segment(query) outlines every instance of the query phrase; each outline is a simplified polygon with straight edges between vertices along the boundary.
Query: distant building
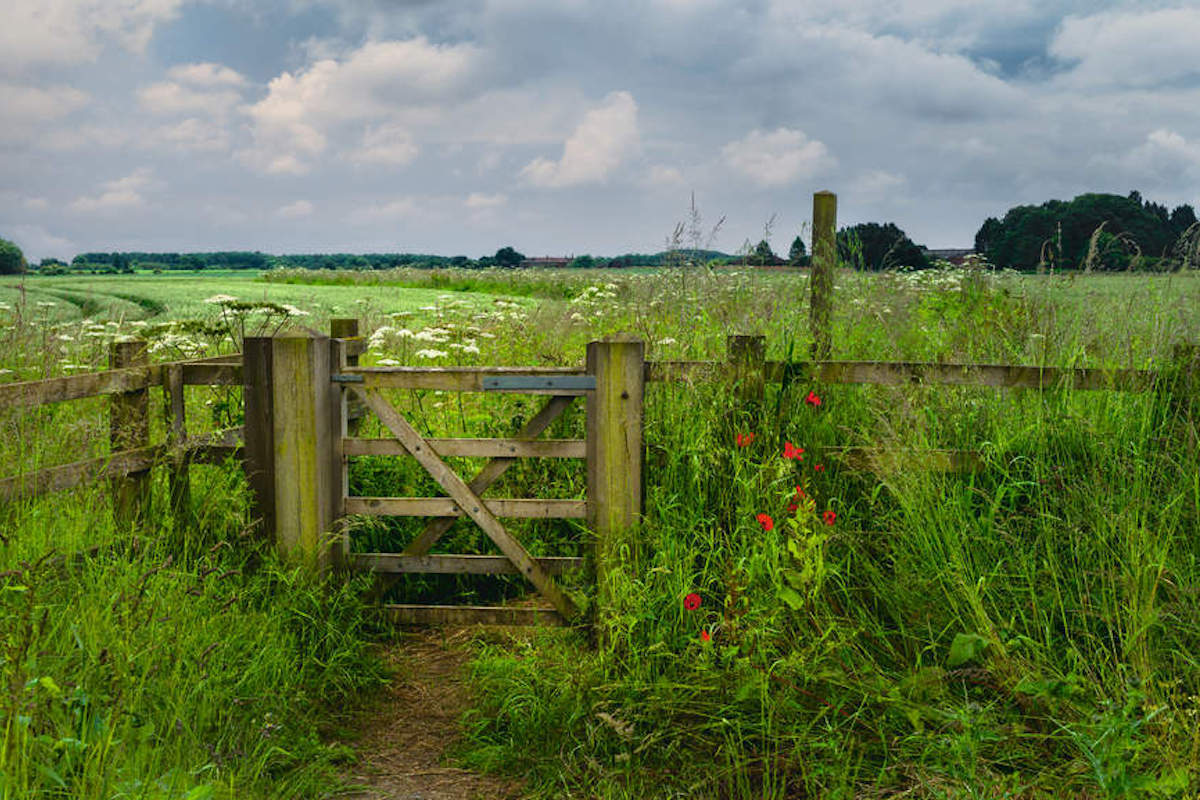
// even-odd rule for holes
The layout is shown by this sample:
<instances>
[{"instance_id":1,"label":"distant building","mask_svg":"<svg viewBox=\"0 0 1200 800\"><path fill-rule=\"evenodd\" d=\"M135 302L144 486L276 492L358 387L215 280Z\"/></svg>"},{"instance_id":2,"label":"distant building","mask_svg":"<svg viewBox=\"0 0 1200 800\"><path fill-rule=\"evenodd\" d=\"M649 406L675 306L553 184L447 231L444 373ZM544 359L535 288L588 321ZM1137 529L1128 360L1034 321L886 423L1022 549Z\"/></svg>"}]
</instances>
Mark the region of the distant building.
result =
<instances>
[{"instance_id":1,"label":"distant building","mask_svg":"<svg viewBox=\"0 0 1200 800\"><path fill-rule=\"evenodd\" d=\"M564 257L539 257L537 258L528 258L520 262L519 266L523 268L535 267L542 268L566 268L572 259Z\"/></svg>"},{"instance_id":2,"label":"distant building","mask_svg":"<svg viewBox=\"0 0 1200 800\"><path fill-rule=\"evenodd\" d=\"M931 261L936 261L940 260L949 262L956 266L960 266L964 264L968 256L976 255L974 249L924 249L925 253Z\"/></svg>"}]
</instances>

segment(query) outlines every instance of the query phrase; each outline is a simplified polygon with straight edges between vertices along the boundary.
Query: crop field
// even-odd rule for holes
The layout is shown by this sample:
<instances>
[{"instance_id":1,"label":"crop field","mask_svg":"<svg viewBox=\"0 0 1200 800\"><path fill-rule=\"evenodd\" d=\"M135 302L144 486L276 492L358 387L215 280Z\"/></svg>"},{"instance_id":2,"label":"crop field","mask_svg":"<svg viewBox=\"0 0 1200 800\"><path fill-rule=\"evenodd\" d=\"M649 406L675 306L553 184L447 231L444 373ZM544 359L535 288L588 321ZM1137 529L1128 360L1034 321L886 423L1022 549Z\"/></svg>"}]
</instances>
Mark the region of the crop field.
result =
<instances>
[{"instance_id":1,"label":"crop field","mask_svg":"<svg viewBox=\"0 0 1200 800\"><path fill-rule=\"evenodd\" d=\"M713 381L651 384L646 391L645 516L612 572L566 583L586 607L602 580L612 604L594 628L483 632L471 638L470 707L462 719L454 766L520 777L523 796L543 798L1034 798L1197 797L1200 788L1200 275L1051 275L937 269L914 272L837 272L832 329L834 359L1151 369L1161 376L1149 392L1030 390L918 385L827 385L801 378L768 385L762 403L743 403L735 385ZM306 579L247 532L248 493L238 464L195 467L188 523L168 515L166 478L155 477L153 514L145 533L115 529L106 486L84 487L0 508L0 798L212 798L336 797L355 754L355 713L377 701L386 676L377 648L395 635L369 611L367 578ZM155 361L238 351L241 338L300 325L327 332L330 317L359 317L367 346L361 364L578 366L588 341L622 331L642 337L650 360L725 360L728 334L764 334L768 360L804 361L810 346L807 272L703 269L635 273L617 270L300 272L32 278L0 281L0 384L103 368L109 343L126 335L146 338ZM101 399L0 412L0 477L106 452L109 431ZM531 414L528 400L414 391L393 396L425 436L511 436ZM397 601L520 601L527 588L511 578L437 578L408 579L387 591ZM530 458L505 474L495 496L580 498L585 488L582 463ZM407 460L360 457L350 471L357 494L420 495L434 489ZM510 528L534 555L585 555L592 539L577 522L522 519ZM240 389L188 388L189 429L197 433L240 424ZM353 550L400 550L416 529L389 518L354 521ZM484 535L460 520L442 542L447 552L487 552ZM931 450L972 450L971 470L929 469ZM549 432L557 439L583 436L583 414L572 410ZM886 454L863 463L845 456L848 447ZM481 460L451 459L465 474ZM369 420L362 436L385 435Z\"/></svg>"}]
</instances>

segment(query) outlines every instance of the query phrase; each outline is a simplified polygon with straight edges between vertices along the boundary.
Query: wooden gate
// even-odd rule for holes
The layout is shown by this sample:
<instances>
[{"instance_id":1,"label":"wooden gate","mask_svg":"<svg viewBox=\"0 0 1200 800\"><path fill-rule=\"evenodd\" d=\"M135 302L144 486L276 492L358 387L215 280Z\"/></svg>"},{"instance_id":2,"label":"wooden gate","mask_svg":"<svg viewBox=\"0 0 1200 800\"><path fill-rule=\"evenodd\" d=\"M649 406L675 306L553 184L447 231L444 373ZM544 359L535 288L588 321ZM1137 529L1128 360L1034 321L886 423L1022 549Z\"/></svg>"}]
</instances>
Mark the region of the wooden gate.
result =
<instances>
[{"instance_id":1,"label":"wooden gate","mask_svg":"<svg viewBox=\"0 0 1200 800\"><path fill-rule=\"evenodd\" d=\"M271 522L283 551L313 558L323 566L341 565L380 574L390 581L405 573L518 574L528 580L550 607L410 605L383 606L396 621L410 623L475 622L498 624L565 624L578 617L578 607L554 577L583 565L582 557L533 557L502 522L502 518L584 518L597 537L593 557L603 563L620 535L635 525L641 513L642 413L645 371L642 341L624 336L588 344L586 367L542 368L478 367L438 368L372 368L348 364L345 341L310 335L246 341L247 417L270 406L273 442L247 441L247 463L263 466L250 474L260 500L271 485ZM547 396L546 405L511 438L447 439L424 437L380 392L395 388L469 392L500 392ZM520 457L584 458L587 464L587 499L485 498L484 494ZM366 455L412 456L444 493L443 497L363 497L348 495L346 459ZM338 519L349 514L432 518L402 553L350 553L348 533ZM502 555L462 554L430 555L438 539L463 515L477 524ZM587 403L586 439L548 440L539 438L579 396ZM370 439L346 435L348 399L358 399L376 416L392 438ZM465 480L444 461L447 457L483 457L491 459L477 474ZM342 529L330 548L325 531Z\"/></svg>"}]
</instances>

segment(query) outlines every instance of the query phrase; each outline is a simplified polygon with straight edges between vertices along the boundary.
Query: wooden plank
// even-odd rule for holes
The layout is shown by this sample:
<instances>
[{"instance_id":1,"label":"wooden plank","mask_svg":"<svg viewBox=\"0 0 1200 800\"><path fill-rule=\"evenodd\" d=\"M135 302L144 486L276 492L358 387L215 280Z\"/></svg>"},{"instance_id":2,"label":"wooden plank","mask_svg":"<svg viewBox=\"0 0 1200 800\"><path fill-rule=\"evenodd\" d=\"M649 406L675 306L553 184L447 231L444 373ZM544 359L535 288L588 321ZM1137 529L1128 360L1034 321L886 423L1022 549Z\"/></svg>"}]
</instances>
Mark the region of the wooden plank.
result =
<instances>
[{"instance_id":1,"label":"wooden plank","mask_svg":"<svg viewBox=\"0 0 1200 800\"><path fill-rule=\"evenodd\" d=\"M820 191L813 194L813 242L810 278L810 329L812 338L811 353L814 360L827 360L832 356L832 327L831 323L835 270L838 258L836 240L837 195L828 191Z\"/></svg>"},{"instance_id":2,"label":"wooden plank","mask_svg":"<svg viewBox=\"0 0 1200 800\"><path fill-rule=\"evenodd\" d=\"M483 555L442 555L408 556L390 553L362 553L350 555L350 562L353 569L379 573L491 574L519 574L518 570L506 557ZM562 574L582 567L585 559L573 557L539 557L534 560L549 574Z\"/></svg>"},{"instance_id":3,"label":"wooden plank","mask_svg":"<svg viewBox=\"0 0 1200 800\"><path fill-rule=\"evenodd\" d=\"M578 375L583 374L583 368L563 367L539 368L511 367L462 367L440 368L390 367L346 367L344 374L361 375L364 379L362 387L367 389L392 388L479 392L484 391L483 378L493 376L524 376L545 377ZM523 390L527 394L547 394L563 396L569 395L576 396L586 394L586 390L564 390L543 389L539 390Z\"/></svg>"},{"instance_id":4,"label":"wooden plank","mask_svg":"<svg viewBox=\"0 0 1200 800\"><path fill-rule=\"evenodd\" d=\"M380 516L447 517L459 517L463 515L461 507L451 498L397 497L373 497L349 496L344 499L345 513ZM492 515L505 518L586 518L586 501L574 500L515 498L491 498L481 501Z\"/></svg>"},{"instance_id":5,"label":"wooden plank","mask_svg":"<svg viewBox=\"0 0 1200 800\"><path fill-rule=\"evenodd\" d=\"M553 440L529 440L502 438L474 439L467 438L435 438L426 440L440 457L533 458L586 458L586 441L581 439ZM394 439L369 439L347 438L342 441L342 451L345 456L382 455L408 455L402 445Z\"/></svg>"},{"instance_id":6,"label":"wooden plank","mask_svg":"<svg viewBox=\"0 0 1200 800\"><path fill-rule=\"evenodd\" d=\"M164 372L164 408L167 425L167 443L171 461L170 471L168 476L170 507L177 524L185 525L189 522L190 496L190 477L185 447L187 441L186 422L186 409L182 365L171 365Z\"/></svg>"},{"instance_id":7,"label":"wooden plank","mask_svg":"<svg viewBox=\"0 0 1200 800\"><path fill-rule=\"evenodd\" d=\"M63 490L104 478L117 478L149 469L155 464L163 450L162 446L150 446L43 469L34 472L0 479L0 500L30 499L49 493Z\"/></svg>"},{"instance_id":8,"label":"wooden plank","mask_svg":"<svg viewBox=\"0 0 1200 800\"><path fill-rule=\"evenodd\" d=\"M331 318L330 323L330 338L336 340L344 340L345 367L358 367L360 354L365 352L366 345L360 334L359 320L355 318ZM350 397L346 407L347 431L350 436L357 436L361 428L361 422L365 414L365 410L356 398Z\"/></svg>"},{"instance_id":9,"label":"wooden plank","mask_svg":"<svg viewBox=\"0 0 1200 800\"><path fill-rule=\"evenodd\" d=\"M555 396L534 417L530 419L516 435L518 440L533 440L544 432L557 419L573 401L572 397ZM405 550L405 555L425 555L441 536L454 524L454 518L438 518L430 521L425 528ZM483 467L471 480L468 484L470 490L480 495L505 473L516 462L516 458L495 458Z\"/></svg>"},{"instance_id":10,"label":"wooden plank","mask_svg":"<svg viewBox=\"0 0 1200 800\"><path fill-rule=\"evenodd\" d=\"M181 365L183 373L183 383L187 385L207 385L238 386L243 385L243 369L241 363L184 363Z\"/></svg>"},{"instance_id":11,"label":"wooden plank","mask_svg":"<svg viewBox=\"0 0 1200 800\"><path fill-rule=\"evenodd\" d=\"M375 391L352 386L385 426L394 434L434 479L517 567L520 571L565 618L570 619L578 612L575 604L531 557L521 544L510 534L466 483L438 457L406 419Z\"/></svg>"},{"instance_id":12,"label":"wooden plank","mask_svg":"<svg viewBox=\"0 0 1200 800\"><path fill-rule=\"evenodd\" d=\"M150 447L149 392L145 387L111 396L109 404L110 439L111 451L116 453ZM137 530L145 531L149 521L151 494L150 472L148 467L129 471L122 476L113 478L111 487L114 522L118 531ZM145 365L148 360L147 342L140 340L112 342L109 352L110 366L115 370Z\"/></svg>"},{"instance_id":13,"label":"wooden plank","mask_svg":"<svg viewBox=\"0 0 1200 800\"><path fill-rule=\"evenodd\" d=\"M416 605L387 604L380 607L382 613L395 624L434 625L562 626L567 624L562 615L552 608Z\"/></svg>"},{"instance_id":14,"label":"wooden plank","mask_svg":"<svg viewBox=\"0 0 1200 800\"><path fill-rule=\"evenodd\" d=\"M1028 388L1042 390L1060 388L1086 390L1145 391L1153 385L1155 372L1140 370L1113 370L1090 368L1069 369L1016 365L949 364L914 362L820 361L816 362L767 362L768 377L772 380L781 380L785 373L794 378L807 378L826 383L891 385L914 384L933 384L1003 388Z\"/></svg>"},{"instance_id":15,"label":"wooden plank","mask_svg":"<svg viewBox=\"0 0 1200 800\"><path fill-rule=\"evenodd\" d=\"M161 366L137 366L127 368L118 368L105 371L43 380L0 384L0 407L23 408L48 403L67 401L92 396L117 394L145 389L162 382Z\"/></svg>"}]
</instances>

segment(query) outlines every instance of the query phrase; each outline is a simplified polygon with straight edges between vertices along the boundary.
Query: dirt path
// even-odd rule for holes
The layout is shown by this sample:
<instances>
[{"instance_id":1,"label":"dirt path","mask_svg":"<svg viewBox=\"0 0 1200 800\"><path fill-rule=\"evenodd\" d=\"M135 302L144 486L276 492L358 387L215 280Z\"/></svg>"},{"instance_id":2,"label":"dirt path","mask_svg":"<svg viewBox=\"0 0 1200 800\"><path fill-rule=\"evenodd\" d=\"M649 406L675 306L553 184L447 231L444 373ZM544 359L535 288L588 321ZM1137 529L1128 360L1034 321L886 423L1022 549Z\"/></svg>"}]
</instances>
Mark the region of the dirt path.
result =
<instances>
[{"instance_id":1,"label":"dirt path","mask_svg":"<svg viewBox=\"0 0 1200 800\"><path fill-rule=\"evenodd\" d=\"M461 671L468 656L465 644L467 633L448 629L407 635L384 654L397 677L383 692L377 709L362 719L362 737L357 743L360 759L347 779L368 789L345 796L351 800L499 800L518 797L518 783L470 772L445 763L445 754L459 738L458 719L469 703Z\"/></svg>"}]
</instances>

